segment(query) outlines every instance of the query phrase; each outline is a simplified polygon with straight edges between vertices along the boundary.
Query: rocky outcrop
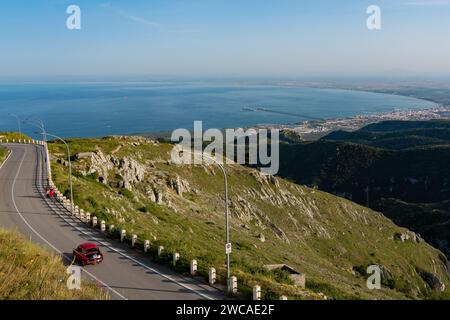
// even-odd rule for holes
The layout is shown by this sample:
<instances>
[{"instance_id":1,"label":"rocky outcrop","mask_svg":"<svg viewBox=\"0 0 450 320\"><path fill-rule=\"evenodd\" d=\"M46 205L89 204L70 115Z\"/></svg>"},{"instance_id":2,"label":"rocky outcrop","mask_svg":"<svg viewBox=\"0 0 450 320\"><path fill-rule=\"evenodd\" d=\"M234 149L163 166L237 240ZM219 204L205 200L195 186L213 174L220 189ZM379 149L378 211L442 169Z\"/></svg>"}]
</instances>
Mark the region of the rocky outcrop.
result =
<instances>
[{"instance_id":1,"label":"rocky outcrop","mask_svg":"<svg viewBox=\"0 0 450 320\"><path fill-rule=\"evenodd\" d=\"M76 160L80 161L79 170L83 175L87 176L93 174L98 175L98 181L107 185L110 181L109 172L114 169L117 170L117 175L122 180L118 182L117 187L124 188L131 190L135 184L144 180L146 171L145 166L133 159L126 157L121 159L117 158L113 155L106 155L99 149L95 150L97 151L91 152L80 153L74 156Z\"/></svg>"},{"instance_id":2,"label":"rocky outcrop","mask_svg":"<svg viewBox=\"0 0 450 320\"><path fill-rule=\"evenodd\" d=\"M87 159L91 159L94 155L94 152L82 152L84 153L79 153L74 156L75 160Z\"/></svg>"},{"instance_id":3,"label":"rocky outcrop","mask_svg":"<svg viewBox=\"0 0 450 320\"><path fill-rule=\"evenodd\" d=\"M422 242L422 241L421 237L417 234L413 232L409 231L405 231L407 232L399 233L400 232L395 233L393 237L394 239L402 242L411 241L418 243Z\"/></svg>"},{"instance_id":4,"label":"rocky outcrop","mask_svg":"<svg viewBox=\"0 0 450 320\"><path fill-rule=\"evenodd\" d=\"M173 177L168 178L167 185L171 188L180 196L181 196L186 192L190 192L191 189L189 183L178 176L177 175L174 179Z\"/></svg>"},{"instance_id":5,"label":"rocky outcrop","mask_svg":"<svg viewBox=\"0 0 450 320\"><path fill-rule=\"evenodd\" d=\"M429 272L419 268L416 268L417 273L419 274L422 279L426 282L431 289L436 290L441 292L445 291L445 284L440 280L436 274Z\"/></svg>"},{"instance_id":6,"label":"rocky outcrop","mask_svg":"<svg viewBox=\"0 0 450 320\"><path fill-rule=\"evenodd\" d=\"M259 241L263 242L263 244L266 240L265 235L262 233L261 232L258 236Z\"/></svg>"},{"instance_id":7,"label":"rocky outcrop","mask_svg":"<svg viewBox=\"0 0 450 320\"><path fill-rule=\"evenodd\" d=\"M98 174L98 178L99 182L107 184L109 177L109 170L112 170L114 167L113 163L110 161L110 157L105 155L99 148L94 152L78 154L77 153L76 158L81 159L85 159L89 160L87 165L87 169L85 171L85 175Z\"/></svg>"},{"instance_id":8,"label":"rocky outcrop","mask_svg":"<svg viewBox=\"0 0 450 320\"><path fill-rule=\"evenodd\" d=\"M121 175L123 179L123 187L127 189L131 190L135 184L144 180L146 169L145 171L145 167L133 159L125 157L125 158L119 160L118 168Z\"/></svg>"},{"instance_id":9,"label":"rocky outcrop","mask_svg":"<svg viewBox=\"0 0 450 320\"><path fill-rule=\"evenodd\" d=\"M232 212L235 212L237 216L240 220L246 224L253 222L257 226L264 229L267 228L271 229L277 237L287 243L290 243L289 239L286 234L281 228L271 221L268 215L261 210L257 207L246 200L242 197L238 195L235 195L236 200L231 200L230 205Z\"/></svg>"},{"instance_id":10,"label":"rocky outcrop","mask_svg":"<svg viewBox=\"0 0 450 320\"><path fill-rule=\"evenodd\" d=\"M279 183L277 179L277 178L272 175L268 175L270 176L266 176L267 178L270 182L272 184L276 187L278 188L279 187Z\"/></svg>"},{"instance_id":11,"label":"rocky outcrop","mask_svg":"<svg viewBox=\"0 0 450 320\"><path fill-rule=\"evenodd\" d=\"M156 197L155 191L152 186L148 186L145 191L145 193L149 200L155 203L156 203L157 200Z\"/></svg>"}]
</instances>

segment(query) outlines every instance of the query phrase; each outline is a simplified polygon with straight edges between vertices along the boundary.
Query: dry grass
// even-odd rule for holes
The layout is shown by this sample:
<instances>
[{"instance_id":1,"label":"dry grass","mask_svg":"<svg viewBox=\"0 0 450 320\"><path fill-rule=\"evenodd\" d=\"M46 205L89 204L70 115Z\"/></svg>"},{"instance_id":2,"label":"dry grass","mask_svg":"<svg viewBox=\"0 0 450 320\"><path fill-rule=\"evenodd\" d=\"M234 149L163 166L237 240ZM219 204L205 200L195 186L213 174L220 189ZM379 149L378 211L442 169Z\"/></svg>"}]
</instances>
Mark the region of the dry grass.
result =
<instances>
[{"instance_id":1,"label":"dry grass","mask_svg":"<svg viewBox=\"0 0 450 320\"><path fill-rule=\"evenodd\" d=\"M8 139L11 142L13 139L17 141L18 140L20 139L25 140L30 140L31 138L23 133L21 134L17 132L0 132L0 140L4 140Z\"/></svg>"},{"instance_id":2,"label":"dry grass","mask_svg":"<svg viewBox=\"0 0 450 320\"><path fill-rule=\"evenodd\" d=\"M6 158L8 154L9 153L7 149L1 146L0 147L0 167Z\"/></svg>"},{"instance_id":3,"label":"dry grass","mask_svg":"<svg viewBox=\"0 0 450 320\"><path fill-rule=\"evenodd\" d=\"M0 229L0 300L103 300L108 299L107 293L86 280L82 280L81 290L68 290L66 286L67 276L65 271L66 269L60 257L51 253L40 247L26 240L16 232Z\"/></svg>"}]
</instances>

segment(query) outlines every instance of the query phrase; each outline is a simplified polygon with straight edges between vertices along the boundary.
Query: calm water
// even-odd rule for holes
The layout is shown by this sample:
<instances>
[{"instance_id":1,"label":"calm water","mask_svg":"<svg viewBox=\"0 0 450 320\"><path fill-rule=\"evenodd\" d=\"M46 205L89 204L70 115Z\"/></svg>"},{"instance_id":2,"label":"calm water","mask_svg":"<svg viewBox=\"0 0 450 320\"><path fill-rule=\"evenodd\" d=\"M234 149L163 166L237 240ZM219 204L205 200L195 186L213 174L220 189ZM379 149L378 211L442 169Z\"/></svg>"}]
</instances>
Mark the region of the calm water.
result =
<instances>
[{"instance_id":1,"label":"calm water","mask_svg":"<svg viewBox=\"0 0 450 320\"><path fill-rule=\"evenodd\" d=\"M112 83L40 84L36 83L15 85L0 84L0 130L17 130L16 120L8 114L15 113L23 119L30 117L43 119L49 132L67 137L82 136L100 136L114 134L127 134L145 132L168 131L178 128L192 129L194 120L203 120L205 127L230 128L260 124L291 124L310 118L330 118L391 111L395 109L410 108L425 108L434 106L433 103L406 97L363 92L301 88L293 88L265 86L217 85L146 82L148 83ZM29 126L23 125L23 131L32 135L36 130ZM245 108L263 108L273 112L250 111Z\"/></svg>"}]
</instances>

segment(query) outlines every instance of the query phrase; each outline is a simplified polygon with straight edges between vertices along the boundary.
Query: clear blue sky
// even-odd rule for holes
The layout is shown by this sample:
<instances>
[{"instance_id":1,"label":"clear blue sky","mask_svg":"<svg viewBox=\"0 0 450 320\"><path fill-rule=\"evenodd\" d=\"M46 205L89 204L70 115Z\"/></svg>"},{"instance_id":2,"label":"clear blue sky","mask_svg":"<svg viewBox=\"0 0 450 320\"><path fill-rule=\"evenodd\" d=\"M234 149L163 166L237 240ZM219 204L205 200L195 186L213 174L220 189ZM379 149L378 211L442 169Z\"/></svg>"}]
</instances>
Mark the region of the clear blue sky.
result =
<instances>
[{"instance_id":1,"label":"clear blue sky","mask_svg":"<svg viewBox=\"0 0 450 320\"><path fill-rule=\"evenodd\" d=\"M381 76L406 75L450 75L450 0L191 0L114 0L108 1L86 0L0 0L0 76L17 75L107 75L111 74L244 76L331 76L342 75ZM66 7L71 4L80 5L82 12L82 29L78 31L66 30ZM366 9L373 3L382 8L382 30L374 32L366 29Z\"/></svg>"}]
</instances>

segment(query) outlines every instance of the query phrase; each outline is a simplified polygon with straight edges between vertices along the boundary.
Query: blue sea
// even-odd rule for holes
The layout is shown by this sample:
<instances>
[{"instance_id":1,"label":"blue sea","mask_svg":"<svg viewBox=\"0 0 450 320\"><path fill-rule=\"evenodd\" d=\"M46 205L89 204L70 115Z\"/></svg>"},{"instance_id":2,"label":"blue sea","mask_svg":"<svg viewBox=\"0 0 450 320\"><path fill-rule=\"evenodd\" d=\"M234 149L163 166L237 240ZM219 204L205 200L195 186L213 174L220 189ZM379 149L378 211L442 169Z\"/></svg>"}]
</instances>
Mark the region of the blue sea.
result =
<instances>
[{"instance_id":1,"label":"blue sea","mask_svg":"<svg viewBox=\"0 0 450 320\"><path fill-rule=\"evenodd\" d=\"M71 83L39 82L9 84L5 83L0 84L0 131L17 130L17 121L9 114L14 113L22 119L40 119L44 121L49 132L66 137L84 137L168 131L178 128L192 129L194 120L202 120L205 128L231 128L272 124L292 124L315 118L332 118L393 111L397 109L428 108L434 106L434 103L408 97L356 91L286 87L263 85L219 84L160 81L146 82L77 82ZM23 131L36 137L34 128L23 124Z\"/></svg>"}]
</instances>

